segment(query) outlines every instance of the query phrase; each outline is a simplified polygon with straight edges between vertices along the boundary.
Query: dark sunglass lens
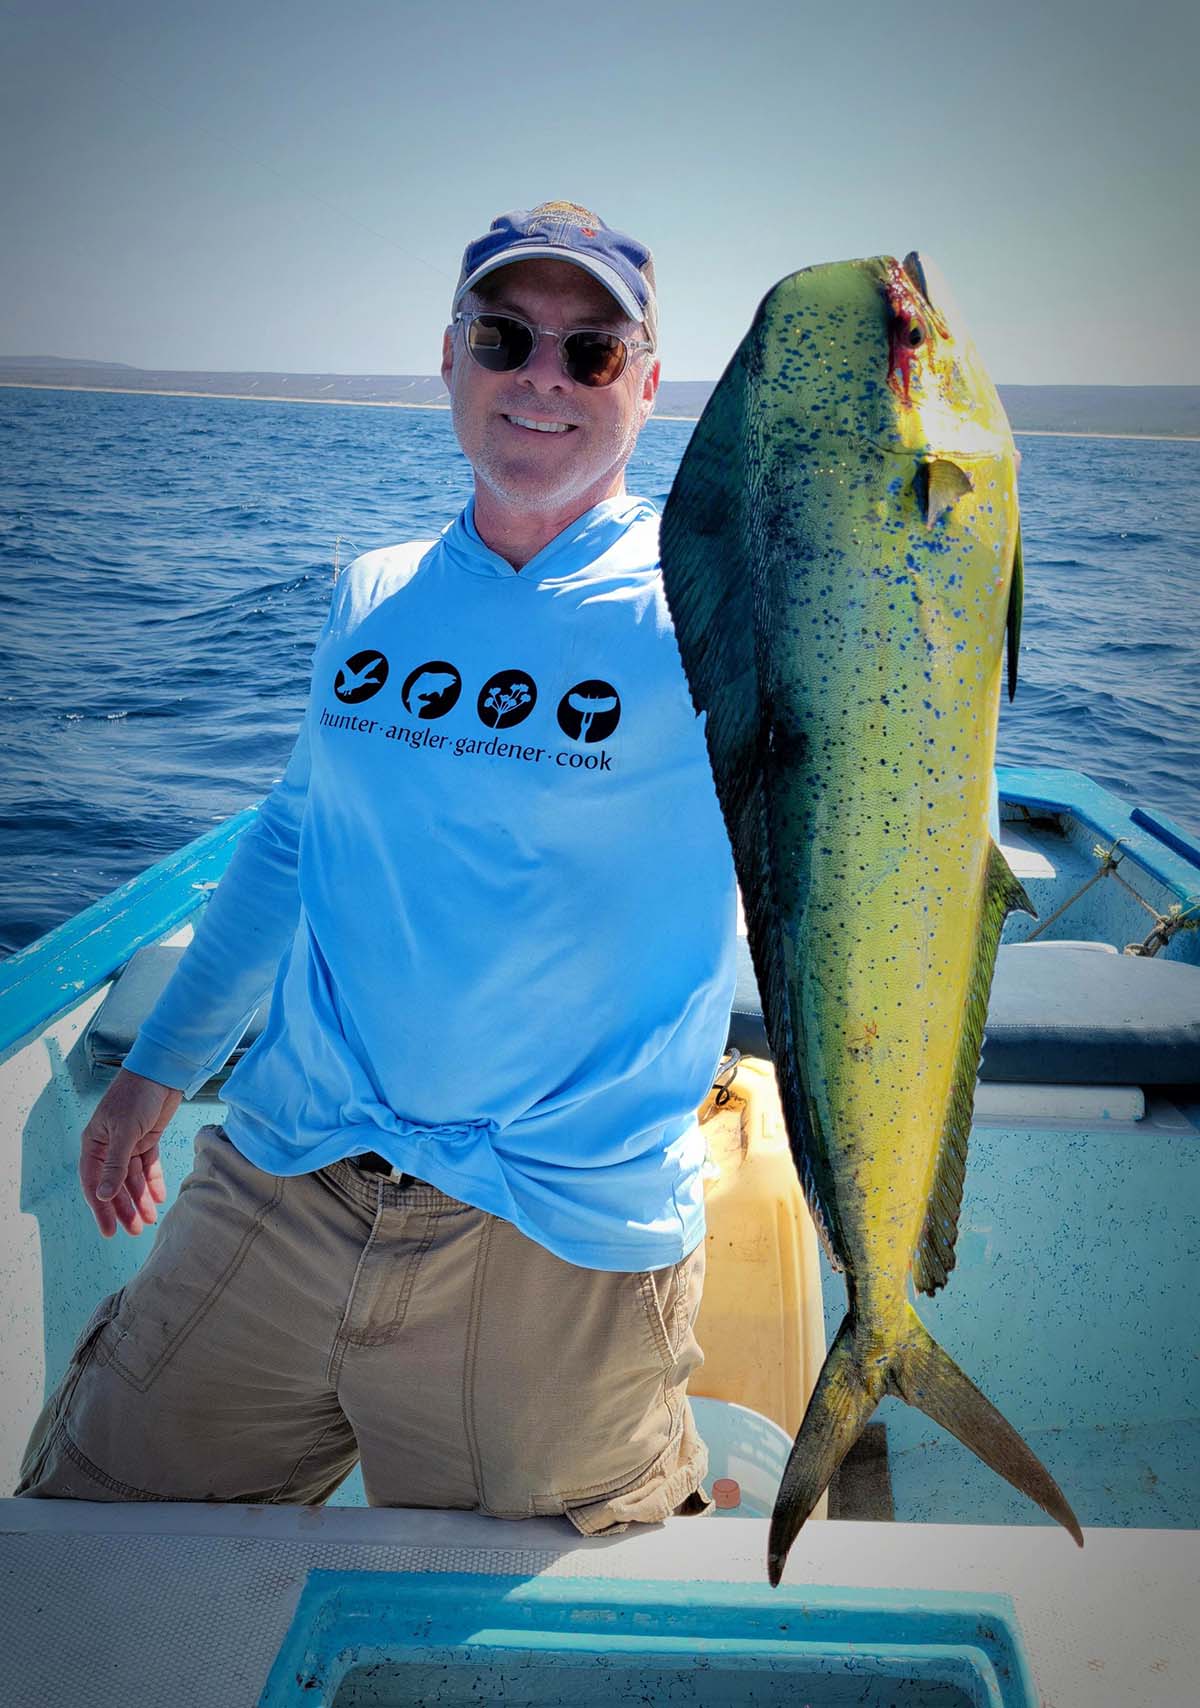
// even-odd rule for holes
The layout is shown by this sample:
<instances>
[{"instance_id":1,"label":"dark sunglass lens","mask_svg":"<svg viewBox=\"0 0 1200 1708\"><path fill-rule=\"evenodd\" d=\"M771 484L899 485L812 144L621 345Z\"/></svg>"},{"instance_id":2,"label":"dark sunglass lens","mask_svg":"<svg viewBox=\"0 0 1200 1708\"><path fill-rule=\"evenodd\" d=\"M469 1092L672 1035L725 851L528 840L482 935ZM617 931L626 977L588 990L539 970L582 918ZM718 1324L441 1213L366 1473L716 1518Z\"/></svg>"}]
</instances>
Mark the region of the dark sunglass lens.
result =
<instances>
[{"instance_id":1,"label":"dark sunglass lens","mask_svg":"<svg viewBox=\"0 0 1200 1708\"><path fill-rule=\"evenodd\" d=\"M602 387L613 383L620 375L625 365L626 349L623 341L614 334L590 331L576 331L563 338L563 355L568 374L576 383L593 387Z\"/></svg>"},{"instance_id":2,"label":"dark sunglass lens","mask_svg":"<svg viewBox=\"0 0 1200 1708\"><path fill-rule=\"evenodd\" d=\"M503 315L481 315L468 323L468 343L472 356L482 367L495 372L514 371L527 361L533 348L533 337L528 327L518 320Z\"/></svg>"}]
</instances>

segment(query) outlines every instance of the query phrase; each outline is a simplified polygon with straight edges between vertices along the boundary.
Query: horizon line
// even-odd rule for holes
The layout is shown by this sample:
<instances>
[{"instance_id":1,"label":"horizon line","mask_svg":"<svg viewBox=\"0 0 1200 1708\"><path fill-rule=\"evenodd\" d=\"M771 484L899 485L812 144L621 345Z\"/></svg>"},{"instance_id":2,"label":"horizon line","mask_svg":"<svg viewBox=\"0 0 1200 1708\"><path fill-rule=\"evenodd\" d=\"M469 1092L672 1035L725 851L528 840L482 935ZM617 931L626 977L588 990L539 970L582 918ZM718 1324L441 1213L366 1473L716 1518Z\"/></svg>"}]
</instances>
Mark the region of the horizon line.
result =
<instances>
[{"instance_id":1,"label":"horizon line","mask_svg":"<svg viewBox=\"0 0 1200 1708\"><path fill-rule=\"evenodd\" d=\"M375 399L322 398L168 389L141 387L131 388L77 385L58 385L42 382L19 382L0 379L0 389L34 389L114 395L175 397L260 403L264 402L336 407L429 410L449 413L449 403ZM1013 437L1028 436L1177 443L1200 443L1200 435L1188 434L1121 433L1059 429L1010 428ZM646 422L699 422L700 415L671 415L652 412Z\"/></svg>"},{"instance_id":2,"label":"horizon line","mask_svg":"<svg viewBox=\"0 0 1200 1708\"><path fill-rule=\"evenodd\" d=\"M146 366L128 362L29 354L20 356L0 355L0 369L19 369L26 363L69 368L84 367L122 371L139 374L230 376L237 375L305 379L352 379L409 380L427 383L439 382L439 374L418 374L380 370L288 369L237 367L224 368L172 367L161 364ZM1096 381L1039 381L995 380L997 387L1032 389L1157 390L1167 391L1200 390L1199 380L1189 382L1130 381L1118 382ZM667 385L716 385L721 377L685 378L673 375L660 382Z\"/></svg>"}]
</instances>

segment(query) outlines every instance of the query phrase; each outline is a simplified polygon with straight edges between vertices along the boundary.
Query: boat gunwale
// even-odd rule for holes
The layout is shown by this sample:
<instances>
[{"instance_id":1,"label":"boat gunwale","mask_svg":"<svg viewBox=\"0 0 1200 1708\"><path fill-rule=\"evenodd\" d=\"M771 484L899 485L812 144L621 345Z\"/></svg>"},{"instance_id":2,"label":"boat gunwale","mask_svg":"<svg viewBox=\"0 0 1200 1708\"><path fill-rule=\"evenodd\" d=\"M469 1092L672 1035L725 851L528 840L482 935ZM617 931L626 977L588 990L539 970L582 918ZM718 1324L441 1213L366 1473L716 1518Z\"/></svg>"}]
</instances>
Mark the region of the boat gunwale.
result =
<instances>
[{"instance_id":1,"label":"boat gunwale","mask_svg":"<svg viewBox=\"0 0 1200 1708\"><path fill-rule=\"evenodd\" d=\"M18 951L0 965L0 1060L6 1058L95 991L139 950L193 917L225 870L240 837L257 815L258 805L241 810Z\"/></svg>"},{"instance_id":2,"label":"boat gunwale","mask_svg":"<svg viewBox=\"0 0 1200 1708\"><path fill-rule=\"evenodd\" d=\"M0 963L0 1062L93 993L138 951L193 917L224 872L240 837L258 815L258 803L234 814ZM1185 911L1200 907L1200 841L1157 811L1152 819L1170 835L1169 843L1134 817L1138 803L1128 804L1085 774L1065 767L997 764L996 775L1001 807L1022 807L1061 818L1072 817L1103 838L1120 841L1124 854L1170 891ZM1181 842L1194 850L1194 862L1175 850Z\"/></svg>"},{"instance_id":3,"label":"boat gunwale","mask_svg":"<svg viewBox=\"0 0 1200 1708\"><path fill-rule=\"evenodd\" d=\"M1017 806L1061 818L1072 817L1102 838L1121 843L1122 853L1170 891L1185 910L1200 906L1200 842L1165 814L1121 799L1084 773L1060 767L996 764L997 787L1001 806ZM1178 851L1180 844L1191 850L1189 856ZM1163 833L1158 835L1152 825L1160 826Z\"/></svg>"}]
</instances>

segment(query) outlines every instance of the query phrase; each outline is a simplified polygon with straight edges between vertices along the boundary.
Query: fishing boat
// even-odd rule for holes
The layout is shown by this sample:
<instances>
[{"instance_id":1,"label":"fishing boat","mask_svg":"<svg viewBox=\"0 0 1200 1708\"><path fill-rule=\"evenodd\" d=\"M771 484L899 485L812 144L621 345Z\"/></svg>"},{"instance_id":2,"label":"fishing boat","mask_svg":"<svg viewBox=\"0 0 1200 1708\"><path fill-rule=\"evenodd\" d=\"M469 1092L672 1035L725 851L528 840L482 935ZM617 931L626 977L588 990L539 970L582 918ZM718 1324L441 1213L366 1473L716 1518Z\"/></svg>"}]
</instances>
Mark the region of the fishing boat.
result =
<instances>
[{"instance_id":1,"label":"fishing boat","mask_svg":"<svg viewBox=\"0 0 1200 1708\"><path fill-rule=\"evenodd\" d=\"M821 1254L788 1155L749 959L744 954L726 1061L701 1116L708 1142L709 1278L698 1333L708 1357L694 1385L697 1422L708 1444L716 1514L585 1540L563 1521L501 1522L470 1513L367 1509L356 1474L324 1508L0 1500L0 1557L6 1577L3 1703L306 1705L616 1702L938 1705L1180 1705L1194 1701L1200 1672L1200 1402L1193 1309L1200 1138L1200 841L1155 811L1126 803L1077 771L999 766L1001 845L1040 917L1010 916L994 982L954 1274L921 1314L934 1332L1060 1481L1085 1529L1084 1550L922 1415L889 1398L793 1547L782 1587L765 1585L767 1520L787 1453L845 1296ZM100 1298L126 1283L152 1238L100 1240L77 1187L78 1136L254 814L248 808L0 965L0 1266L7 1303L1 1352L0 1483L11 1489L27 1433ZM161 1147L169 1185L184 1178L197 1128L222 1118L220 1077L180 1109Z\"/></svg>"}]
</instances>

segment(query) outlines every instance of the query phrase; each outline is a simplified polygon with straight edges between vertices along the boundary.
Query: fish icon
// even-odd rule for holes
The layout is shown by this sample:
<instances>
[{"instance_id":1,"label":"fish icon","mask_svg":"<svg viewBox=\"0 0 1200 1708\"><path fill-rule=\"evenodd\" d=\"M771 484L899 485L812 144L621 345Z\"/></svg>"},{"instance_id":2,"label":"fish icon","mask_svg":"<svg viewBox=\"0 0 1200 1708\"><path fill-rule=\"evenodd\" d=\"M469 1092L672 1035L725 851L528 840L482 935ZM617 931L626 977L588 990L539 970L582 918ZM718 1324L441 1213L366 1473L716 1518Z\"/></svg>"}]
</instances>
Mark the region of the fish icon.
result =
<instances>
[{"instance_id":1,"label":"fish icon","mask_svg":"<svg viewBox=\"0 0 1200 1708\"><path fill-rule=\"evenodd\" d=\"M449 705L442 704L450 692L456 700L461 684L457 671L437 670L422 670L416 681L405 681L405 712L412 712L418 717L438 717L449 710Z\"/></svg>"},{"instance_id":2,"label":"fish icon","mask_svg":"<svg viewBox=\"0 0 1200 1708\"><path fill-rule=\"evenodd\" d=\"M419 667L410 674L403 685L402 698L406 710L421 719L427 720L439 717L450 711L458 699L461 689L461 676L455 667L442 661L432 661Z\"/></svg>"}]
</instances>

